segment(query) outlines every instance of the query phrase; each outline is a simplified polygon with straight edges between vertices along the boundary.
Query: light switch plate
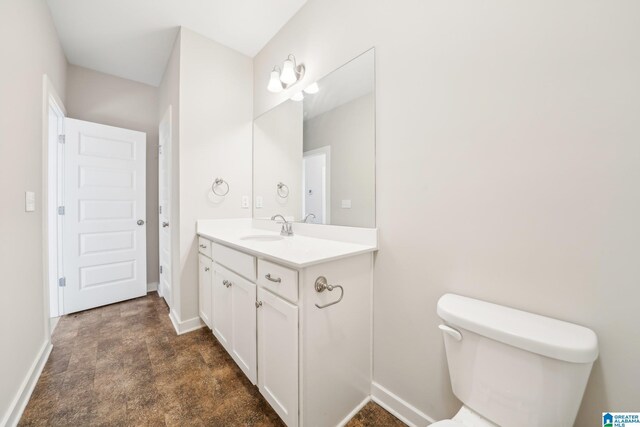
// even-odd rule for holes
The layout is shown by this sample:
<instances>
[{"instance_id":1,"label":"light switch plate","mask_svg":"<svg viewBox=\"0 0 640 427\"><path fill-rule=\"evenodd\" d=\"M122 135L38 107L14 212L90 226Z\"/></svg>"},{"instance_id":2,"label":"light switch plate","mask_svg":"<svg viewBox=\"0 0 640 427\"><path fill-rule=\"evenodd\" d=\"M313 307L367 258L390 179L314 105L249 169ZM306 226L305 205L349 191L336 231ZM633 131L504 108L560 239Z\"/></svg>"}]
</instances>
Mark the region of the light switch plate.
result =
<instances>
[{"instance_id":1,"label":"light switch plate","mask_svg":"<svg viewBox=\"0 0 640 427\"><path fill-rule=\"evenodd\" d=\"M261 196L257 196L256 199L256 208L262 208L263 206L263 197Z\"/></svg>"},{"instance_id":2,"label":"light switch plate","mask_svg":"<svg viewBox=\"0 0 640 427\"><path fill-rule=\"evenodd\" d=\"M246 196L242 196L241 201L241 208L245 209L249 208L249 197L245 195Z\"/></svg>"},{"instance_id":3,"label":"light switch plate","mask_svg":"<svg viewBox=\"0 0 640 427\"><path fill-rule=\"evenodd\" d=\"M34 212L35 210L35 193L30 191L26 191L25 194L25 212Z\"/></svg>"},{"instance_id":4,"label":"light switch plate","mask_svg":"<svg viewBox=\"0 0 640 427\"><path fill-rule=\"evenodd\" d=\"M341 207L344 209L350 209L351 207L351 200L342 200L341 203Z\"/></svg>"}]
</instances>

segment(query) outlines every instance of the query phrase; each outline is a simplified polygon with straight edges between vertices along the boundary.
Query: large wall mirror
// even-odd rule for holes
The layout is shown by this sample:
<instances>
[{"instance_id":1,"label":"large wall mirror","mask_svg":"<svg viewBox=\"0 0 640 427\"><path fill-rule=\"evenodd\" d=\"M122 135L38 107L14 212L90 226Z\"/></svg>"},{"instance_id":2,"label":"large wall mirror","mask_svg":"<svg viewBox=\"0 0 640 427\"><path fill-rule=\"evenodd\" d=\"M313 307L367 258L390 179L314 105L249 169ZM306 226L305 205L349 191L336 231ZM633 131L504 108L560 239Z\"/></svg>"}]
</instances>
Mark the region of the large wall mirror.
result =
<instances>
[{"instance_id":1,"label":"large wall mirror","mask_svg":"<svg viewBox=\"0 0 640 427\"><path fill-rule=\"evenodd\" d=\"M253 217L259 219L268 219L280 213L290 221L375 228L375 54L372 48L318 81L305 92L301 92L255 119L254 124L254 146L253 177L254 199Z\"/></svg>"}]
</instances>

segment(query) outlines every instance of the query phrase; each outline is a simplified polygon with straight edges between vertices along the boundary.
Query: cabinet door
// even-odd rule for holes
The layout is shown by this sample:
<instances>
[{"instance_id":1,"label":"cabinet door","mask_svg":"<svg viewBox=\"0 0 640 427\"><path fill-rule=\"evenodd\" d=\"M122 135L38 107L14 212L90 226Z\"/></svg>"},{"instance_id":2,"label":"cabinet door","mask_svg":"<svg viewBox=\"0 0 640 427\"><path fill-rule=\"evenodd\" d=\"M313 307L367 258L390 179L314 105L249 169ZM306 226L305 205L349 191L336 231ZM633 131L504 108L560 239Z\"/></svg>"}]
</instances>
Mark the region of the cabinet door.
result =
<instances>
[{"instance_id":1,"label":"cabinet door","mask_svg":"<svg viewBox=\"0 0 640 427\"><path fill-rule=\"evenodd\" d=\"M231 275L231 287L230 285L232 304L232 324L231 355L238 365L243 371L254 385L257 383L256 328L256 285L236 275Z\"/></svg>"},{"instance_id":2,"label":"cabinet door","mask_svg":"<svg viewBox=\"0 0 640 427\"><path fill-rule=\"evenodd\" d=\"M224 272L214 266L213 285L212 283L213 293L213 332L219 342L223 345L227 352L231 353L232 321L231 314L232 310L231 301L231 287L227 285L229 282Z\"/></svg>"},{"instance_id":3,"label":"cabinet door","mask_svg":"<svg viewBox=\"0 0 640 427\"><path fill-rule=\"evenodd\" d=\"M283 420L288 427L294 427L298 425L298 308L266 290L258 288L258 301L259 307L257 311L258 317L258 383L260 392Z\"/></svg>"},{"instance_id":4,"label":"cabinet door","mask_svg":"<svg viewBox=\"0 0 640 427\"><path fill-rule=\"evenodd\" d=\"M208 327L212 329L212 277L213 273L212 269L212 260L201 254L199 256L199 313L201 318Z\"/></svg>"}]
</instances>

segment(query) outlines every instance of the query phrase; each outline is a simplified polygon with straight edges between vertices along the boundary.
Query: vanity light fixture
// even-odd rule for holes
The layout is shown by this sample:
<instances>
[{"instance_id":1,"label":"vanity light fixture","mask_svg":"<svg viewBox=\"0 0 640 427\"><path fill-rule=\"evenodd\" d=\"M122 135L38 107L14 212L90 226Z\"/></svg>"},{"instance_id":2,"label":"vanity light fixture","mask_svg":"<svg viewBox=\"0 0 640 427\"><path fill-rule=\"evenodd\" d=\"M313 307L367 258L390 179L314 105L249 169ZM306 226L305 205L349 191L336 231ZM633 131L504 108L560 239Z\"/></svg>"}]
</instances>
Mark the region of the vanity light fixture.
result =
<instances>
[{"instance_id":1,"label":"vanity light fixture","mask_svg":"<svg viewBox=\"0 0 640 427\"><path fill-rule=\"evenodd\" d=\"M319 89L317 82L315 82L305 88L304 91L305 93L309 94L313 94L318 93Z\"/></svg>"},{"instance_id":2,"label":"vanity light fixture","mask_svg":"<svg viewBox=\"0 0 640 427\"><path fill-rule=\"evenodd\" d=\"M296 92L290 99L294 101L301 101L304 99L304 95L302 91L298 91L300 92Z\"/></svg>"},{"instance_id":3,"label":"vanity light fixture","mask_svg":"<svg viewBox=\"0 0 640 427\"><path fill-rule=\"evenodd\" d=\"M303 77L304 73L304 65L297 66L295 56L292 54L290 54L284 62L282 72L280 76L280 80L285 84L289 86L295 83Z\"/></svg>"},{"instance_id":4,"label":"vanity light fixture","mask_svg":"<svg viewBox=\"0 0 640 427\"><path fill-rule=\"evenodd\" d=\"M305 68L303 64L297 64L294 54L289 54L283 65L282 70L276 65L271 72L269 82L267 88L270 92L277 93L292 86L304 78Z\"/></svg>"},{"instance_id":5,"label":"vanity light fixture","mask_svg":"<svg viewBox=\"0 0 640 427\"><path fill-rule=\"evenodd\" d=\"M280 71L279 67L275 66L272 71L270 75L270 79L267 88L270 92L277 93L282 91L283 90L283 86L280 79Z\"/></svg>"}]
</instances>

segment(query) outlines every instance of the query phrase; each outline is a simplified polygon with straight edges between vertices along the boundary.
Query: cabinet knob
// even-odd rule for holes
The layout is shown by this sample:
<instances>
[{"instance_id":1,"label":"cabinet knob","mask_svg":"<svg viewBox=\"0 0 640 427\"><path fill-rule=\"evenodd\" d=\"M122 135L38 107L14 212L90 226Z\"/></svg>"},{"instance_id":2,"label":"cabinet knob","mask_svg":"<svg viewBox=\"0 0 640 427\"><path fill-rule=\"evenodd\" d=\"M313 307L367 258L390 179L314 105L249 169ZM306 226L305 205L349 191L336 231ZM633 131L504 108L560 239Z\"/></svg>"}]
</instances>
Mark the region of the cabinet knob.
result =
<instances>
[{"instance_id":1,"label":"cabinet knob","mask_svg":"<svg viewBox=\"0 0 640 427\"><path fill-rule=\"evenodd\" d=\"M206 272L207 272L211 269L209 267L205 267L204 270Z\"/></svg>"},{"instance_id":2,"label":"cabinet knob","mask_svg":"<svg viewBox=\"0 0 640 427\"><path fill-rule=\"evenodd\" d=\"M203 244L200 244L199 247L201 248L205 248L205 250L207 246Z\"/></svg>"},{"instance_id":3,"label":"cabinet knob","mask_svg":"<svg viewBox=\"0 0 640 427\"><path fill-rule=\"evenodd\" d=\"M263 305L262 301L256 301L255 304L256 308L258 308L262 306Z\"/></svg>"}]
</instances>

